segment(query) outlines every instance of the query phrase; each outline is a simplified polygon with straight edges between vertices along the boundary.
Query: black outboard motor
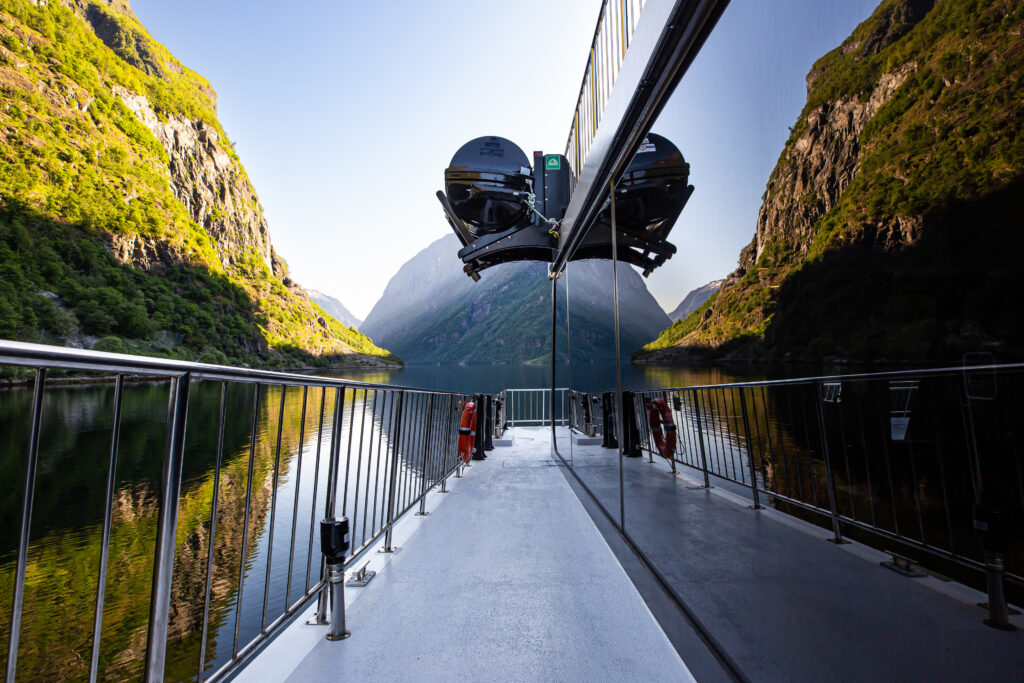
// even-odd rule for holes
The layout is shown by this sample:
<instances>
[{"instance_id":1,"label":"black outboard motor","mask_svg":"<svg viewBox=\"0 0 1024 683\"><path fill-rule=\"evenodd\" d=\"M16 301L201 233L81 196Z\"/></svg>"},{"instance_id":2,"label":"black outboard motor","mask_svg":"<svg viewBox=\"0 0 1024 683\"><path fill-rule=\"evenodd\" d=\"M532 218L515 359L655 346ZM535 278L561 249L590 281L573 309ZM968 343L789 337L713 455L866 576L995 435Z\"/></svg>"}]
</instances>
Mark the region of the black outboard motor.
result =
<instances>
[{"instance_id":1,"label":"black outboard motor","mask_svg":"<svg viewBox=\"0 0 1024 683\"><path fill-rule=\"evenodd\" d=\"M695 189L689 183L689 165L675 145L661 135L650 133L644 139L616 187L616 225L618 232L618 259L641 267L645 276L662 264L676 252L675 246L667 242L668 235ZM607 203L598 216L597 221L572 259L611 258L611 208Z\"/></svg>"},{"instance_id":2,"label":"black outboard motor","mask_svg":"<svg viewBox=\"0 0 1024 683\"><path fill-rule=\"evenodd\" d=\"M529 160L523 151L509 140L494 135L471 140L456 152L444 174L446 195L456 216L468 223L470 232L475 236L503 231L527 223L529 210L526 201L530 188L529 181L533 178Z\"/></svg>"},{"instance_id":3,"label":"black outboard motor","mask_svg":"<svg viewBox=\"0 0 1024 683\"><path fill-rule=\"evenodd\" d=\"M663 136L651 133L644 140L616 187L616 218L619 229L640 235L647 235L659 230L666 222L671 226L679 215L693 189L688 187L689 167L677 147Z\"/></svg>"},{"instance_id":4,"label":"black outboard motor","mask_svg":"<svg viewBox=\"0 0 1024 683\"><path fill-rule=\"evenodd\" d=\"M501 263L523 260L552 262L559 249L559 229L570 201L573 173L564 155L533 152L533 167L521 149L510 141L494 135L471 140L457 151L445 173L445 191L436 193L450 224L464 246L458 254L468 275L478 280L480 271ZM647 135L616 187L617 259L642 267L645 277L677 251L666 239L694 189L688 184L689 166L676 146L658 134ZM610 202L606 202L586 236L571 259L612 258Z\"/></svg>"}]
</instances>

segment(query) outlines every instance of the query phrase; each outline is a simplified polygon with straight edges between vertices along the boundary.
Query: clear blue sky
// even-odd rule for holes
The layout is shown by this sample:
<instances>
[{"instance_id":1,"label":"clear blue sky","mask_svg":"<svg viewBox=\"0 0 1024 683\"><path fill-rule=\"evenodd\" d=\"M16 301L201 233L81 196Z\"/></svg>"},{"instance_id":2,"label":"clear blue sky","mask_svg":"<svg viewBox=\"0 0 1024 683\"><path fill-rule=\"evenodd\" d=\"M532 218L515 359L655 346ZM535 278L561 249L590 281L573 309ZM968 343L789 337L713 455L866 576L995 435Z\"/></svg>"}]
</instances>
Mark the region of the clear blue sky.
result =
<instances>
[{"instance_id":1,"label":"clear blue sky","mask_svg":"<svg viewBox=\"0 0 1024 683\"><path fill-rule=\"evenodd\" d=\"M157 40L167 45L183 63L207 77L219 94L219 116L243 161L264 206L276 249L288 262L296 281L340 298L358 317L365 317L400 264L449 230L434 196L452 154L466 140L490 133L510 138L525 150L563 151L600 0L436 0L432 2L340 2L336 0L174 0L132 0L133 9ZM690 163L695 194L671 236L680 253L647 280L660 305L670 311L689 290L734 269L740 249L752 238L764 185L805 98L804 77L815 59L840 43L877 6L877 0L734 0L653 129L676 142Z\"/></svg>"}]
</instances>

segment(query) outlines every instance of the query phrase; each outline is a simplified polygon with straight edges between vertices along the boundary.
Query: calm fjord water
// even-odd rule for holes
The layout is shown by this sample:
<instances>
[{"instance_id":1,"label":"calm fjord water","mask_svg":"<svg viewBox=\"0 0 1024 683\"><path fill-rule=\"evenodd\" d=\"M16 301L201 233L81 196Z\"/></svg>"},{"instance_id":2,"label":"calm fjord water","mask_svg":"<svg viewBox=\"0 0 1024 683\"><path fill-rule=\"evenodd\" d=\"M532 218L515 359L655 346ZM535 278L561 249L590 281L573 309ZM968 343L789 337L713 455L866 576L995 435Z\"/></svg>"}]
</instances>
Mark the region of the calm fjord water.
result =
<instances>
[{"instance_id":1,"label":"calm fjord water","mask_svg":"<svg viewBox=\"0 0 1024 683\"><path fill-rule=\"evenodd\" d=\"M248 439L253 419L254 386L228 385L225 397L227 415L218 492L218 511L204 669L211 672L231 656L238 617L238 643L243 644L260 631L265 599L273 616L318 580L319 560L313 532L323 500L335 391L308 391L303 420L303 391L290 388L283 397L280 387L266 387L257 408L255 444ZM114 407L112 384L48 386L45 394L18 665L26 679L64 679L88 677ZM99 675L120 678L138 676L144 659L168 394L167 381L126 384L120 427ZM191 390L171 619L167 672L173 679L194 676L198 669L214 487L220 383L195 383ZM0 641L8 641L31 405L31 390L0 390L0 469L5 481L0 507ZM493 393L505 388L545 387L550 384L550 366L412 366L400 369L333 373L350 379L466 393ZM367 537L382 513L380 499L358 511L344 492L362 481L366 491L378 489L381 468L377 453L386 452L391 436L383 408L371 403L374 395L347 391L341 435L356 433L351 466L358 475L338 490L347 514L355 521L354 543ZM623 387L637 389L718 383L780 375L781 369L751 369L741 373L714 367L624 365ZM571 385L580 391L597 392L615 388L615 364L574 364ZM246 496L251 502L244 567L240 568ZM272 475L279 433L282 445L276 489ZM559 386L570 386L570 369L560 367ZM379 443L358 443L364 430ZM271 518L275 532L270 552ZM264 596L265 576L271 577Z\"/></svg>"}]
</instances>

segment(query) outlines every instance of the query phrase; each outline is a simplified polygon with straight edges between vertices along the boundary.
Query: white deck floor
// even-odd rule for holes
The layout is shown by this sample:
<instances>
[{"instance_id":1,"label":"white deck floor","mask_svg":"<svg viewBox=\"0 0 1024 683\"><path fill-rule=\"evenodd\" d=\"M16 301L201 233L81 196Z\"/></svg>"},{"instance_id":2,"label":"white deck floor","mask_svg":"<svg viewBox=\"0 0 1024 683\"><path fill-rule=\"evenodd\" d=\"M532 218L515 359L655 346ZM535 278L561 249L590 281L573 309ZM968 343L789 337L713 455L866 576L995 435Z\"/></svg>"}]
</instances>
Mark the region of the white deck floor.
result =
<instances>
[{"instance_id":1,"label":"white deck floor","mask_svg":"<svg viewBox=\"0 0 1024 683\"><path fill-rule=\"evenodd\" d=\"M381 572L366 588L347 588L349 640L326 642L326 627L296 622L275 639L237 678L252 681L443 681L679 681L693 678L569 484L572 475L552 453L549 429L515 428L513 448L496 448L484 462L475 463L447 494L430 493L426 518L408 514L396 528L396 555L369 554L371 568ZM931 576L909 579L879 566L884 554L857 543L840 546L824 542L826 531L773 509L749 510L749 499L721 488L695 490L686 471L674 476L663 461L624 461L627 527L634 543L656 564L665 580L750 680L1020 680L1024 665L1024 630L1004 633L982 625L984 594ZM595 446L572 448L562 429L562 455L572 453L575 472L608 509L619 510L617 452ZM712 663L668 625L694 670L709 680L722 680L725 672Z\"/></svg>"},{"instance_id":2,"label":"white deck floor","mask_svg":"<svg viewBox=\"0 0 1024 683\"><path fill-rule=\"evenodd\" d=\"M494 449L485 462L474 463L446 494L431 494L427 517L407 516L396 531L397 554L370 556L371 568L381 571L366 588L346 588L349 640L326 642L326 628L293 623L235 680L348 681L386 680L409 681L685 681L693 678L557 467L552 467L548 431L517 430L515 447Z\"/></svg>"}]
</instances>

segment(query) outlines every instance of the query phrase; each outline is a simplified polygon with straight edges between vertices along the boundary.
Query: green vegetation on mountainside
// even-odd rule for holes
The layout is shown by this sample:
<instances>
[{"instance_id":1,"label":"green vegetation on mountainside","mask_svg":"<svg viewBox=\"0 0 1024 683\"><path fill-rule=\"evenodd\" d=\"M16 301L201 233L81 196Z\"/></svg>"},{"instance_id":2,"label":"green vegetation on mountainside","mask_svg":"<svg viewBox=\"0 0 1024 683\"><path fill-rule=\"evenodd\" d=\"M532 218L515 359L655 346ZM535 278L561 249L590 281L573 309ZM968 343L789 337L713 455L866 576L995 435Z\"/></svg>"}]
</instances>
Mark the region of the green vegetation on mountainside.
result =
<instances>
[{"instance_id":1,"label":"green vegetation on mountainside","mask_svg":"<svg viewBox=\"0 0 1024 683\"><path fill-rule=\"evenodd\" d=\"M1018 271L1022 210L1019 198L1024 179L1024 4L1007 0L886 0L844 43L815 63L810 75L808 99L766 188L757 238L741 253L740 264L716 297L638 352L638 358L676 359L692 357L813 358L834 355L859 360L954 359L966 351L988 350L1008 358L1024 353L1024 330L1017 310L1022 293ZM828 115L837 111L861 111L880 83L894 74L906 77L854 138ZM815 154L839 158L852 147L852 172L834 172L825 182L813 176ZM815 218L805 227L799 222L809 215Z\"/></svg>"},{"instance_id":2,"label":"green vegetation on mountainside","mask_svg":"<svg viewBox=\"0 0 1024 683\"><path fill-rule=\"evenodd\" d=\"M184 67L146 31L123 2L114 10L98 2L77 2L78 13L58 2L34 4L24 0L0 0L0 338L61 343L70 337L88 345L95 337L108 337L101 348L262 365L326 364L354 359L353 351L386 362L399 362L361 334L336 322L268 263L268 258L243 244L224 258L210 233L194 220L173 189L168 150L117 94L120 88L145 97L160 123L178 116L208 130L209 147L225 156L231 181L249 186L244 171L230 144L215 116L214 93L206 80ZM234 209L262 215L256 201ZM215 204L210 215L221 216L228 210Z\"/></svg>"}]
</instances>

